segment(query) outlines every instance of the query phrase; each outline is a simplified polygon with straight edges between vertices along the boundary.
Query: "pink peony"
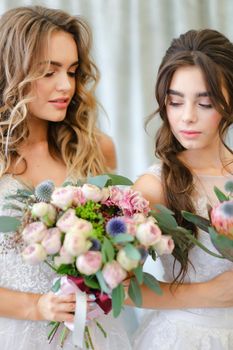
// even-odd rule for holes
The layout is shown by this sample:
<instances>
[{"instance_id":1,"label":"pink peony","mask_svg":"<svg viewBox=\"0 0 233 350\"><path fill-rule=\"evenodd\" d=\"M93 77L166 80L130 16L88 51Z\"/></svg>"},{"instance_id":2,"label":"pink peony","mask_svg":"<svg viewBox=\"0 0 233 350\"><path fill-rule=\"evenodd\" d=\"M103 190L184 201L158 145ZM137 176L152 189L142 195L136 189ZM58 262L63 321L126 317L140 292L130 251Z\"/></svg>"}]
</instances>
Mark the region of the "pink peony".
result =
<instances>
[{"instance_id":1,"label":"pink peony","mask_svg":"<svg viewBox=\"0 0 233 350\"><path fill-rule=\"evenodd\" d=\"M55 206L63 210L66 210L71 207L73 202L74 196L74 187L70 186L65 186L67 187L59 187L54 190L51 197L51 203Z\"/></svg>"},{"instance_id":2,"label":"pink peony","mask_svg":"<svg viewBox=\"0 0 233 350\"><path fill-rule=\"evenodd\" d=\"M47 228L44 223L43 223L39 221L38 222L34 222L27 225L24 229L22 233L23 238L25 242L30 243L37 243L42 241L44 237L47 232Z\"/></svg>"},{"instance_id":3,"label":"pink peony","mask_svg":"<svg viewBox=\"0 0 233 350\"><path fill-rule=\"evenodd\" d=\"M123 211L124 215L132 216L133 214L138 213L142 213L146 215L147 215L150 210L149 206L149 202L142 197L140 193L129 188L123 192L123 197L119 204Z\"/></svg>"},{"instance_id":4,"label":"pink peony","mask_svg":"<svg viewBox=\"0 0 233 350\"><path fill-rule=\"evenodd\" d=\"M23 250L22 255L22 257L24 261L32 265L35 265L46 259L47 255L45 250L41 244L37 243L34 243L29 245Z\"/></svg>"},{"instance_id":5,"label":"pink peony","mask_svg":"<svg viewBox=\"0 0 233 350\"><path fill-rule=\"evenodd\" d=\"M233 202L232 200L230 201L226 201L219 204L214 207L211 211L211 222L212 224L215 228L218 233L221 234L225 235L232 239L233 239Z\"/></svg>"},{"instance_id":6,"label":"pink peony","mask_svg":"<svg viewBox=\"0 0 233 350\"><path fill-rule=\"evenodd\" d=\"M72 264L74 261L76 259L65 250L64 246L62 246L60 250L60 251L59 255L54 257L54 263L55 267L59 267L63 264Z\"/></svg>"},{"instance_id":7,"label":"pink peony","mask_svg":"<svg viewBox=\"0 0 233 350\"><path fill-rule=\"evenodd\" d=\"M78 219L78 217L77 217L74 209L68 209L58 220L56 224L56 225L61 231L66 233L67 232L77 223Z\"/></svg>"},{"instance_id":8,"label":"pink peony","mask_svg":"<svg viewBox=\"0 0 233 350\"><path fill-rule=\"evenodd\" d=\"M150 221L147 221L147 222L140 224L137 229L136 236L140 243L146 247L152 246L158 242L161 238L162 233L161 232L160 228L154 223Z\"/></svg>"},{"instance_id":9,"label":"pink peony","mask_svg":"<svg viewBox=\"0 0 233 350\"><path fill-rule=\"evenodd\" d=\"M46 253L50 255L50 254L53 255L59 252L61 247L61 232L58 228L54 227L47 230L47 232L41 243L44 248L46 251Z\"/></svg>"},{"instance_id":10,"label":"pink peony","mask_svg":"<svg viewBox=\"0 0 233 350\"><path fill-rule=\"evenodd\" d=\"M120 249L117 255L117 262L127 271L131 271L133 269L137 268L139 264L140 260L132 259L129 257L127 255L124 249Z\"/></svg>"},{"instance_id":11,"label":"pink peony","mask_svg":"<svg viewBox=\"0 0 233 350\"><path fill-rule=\"evenodd\" d=\"M67 233L66 233L63 245L64 245L64 247L67 252L68 253L73 256L78 256L86 252L92 245L92 243L85 238L82 233L81 231L81 233L77 231L71 231Z\"/></svg>"},{"instance_id":12,"label":"pink peony","mask_svg":"<svg viewBox=\"0 0 233 350\"><path fill-rule=\"evenodd\" d=\"M169 254L171 254L175 247L174 242L171 236L167 235L162 235L159 241L153 246L156 251L158 255Z\"/></svg>"},{"instance_id":13,"label":"pink peony","mask_svg":"<svg viewBox=\"0 0 233 350\"><path fill-rule=\"evenodd\" d=\"M86 203L86 199L82 191L82 188L80 187L74 187L76 186L72 187L74 190L73 203L75 206L79 206L84 204Z\"/></svg>"},{"instance_id":14,"label":"pink peony","mask_svg":"<svg viewBox=\"0 0 233 350\"><path fill-rule=\"evenodd\" d=\"M95 202L100 202L102 200L103 196L102 190L98 187L94 185L90 184L84 184L82 187L82 192L86 200L91 200Z\"/></svg>"},{"instance_id":15,"label":"pink peony","mask_svg":"<svg viewBox=\"0 0 233 350\"><path fill-rule=\"evenodd\" d=\"M84 237L87 238L91 236L93 230L93 226L92 226L91 222L88 221L80 218L77 218L77 220L68 232L77 232Z\"/></svg>"},{"instance_id":16,"label":"pink peony","mask_svg":"<svg viewBox=\"0 0 233 350\"><path fill-rule=\"evenodd\" d=\"M102 263L102 255L100 252L96 251L89 251L77 257L76 262L76 266L80 273L87 275L91 275L96 273L101 267Z\"/></svg>"},{"instance_id":17,"label":"pink peony","mask_svg":"<svg viewBox=\"0 0 233 350\"><path fill-rule=\"evenodd\" d=\"M112 262L107 263L104 267L102 271L103 275L103 277L108 286L112 289L116 288L127 276L127 272L125 271L117 261L113 260Z\"/></svg>"}]
</instances>

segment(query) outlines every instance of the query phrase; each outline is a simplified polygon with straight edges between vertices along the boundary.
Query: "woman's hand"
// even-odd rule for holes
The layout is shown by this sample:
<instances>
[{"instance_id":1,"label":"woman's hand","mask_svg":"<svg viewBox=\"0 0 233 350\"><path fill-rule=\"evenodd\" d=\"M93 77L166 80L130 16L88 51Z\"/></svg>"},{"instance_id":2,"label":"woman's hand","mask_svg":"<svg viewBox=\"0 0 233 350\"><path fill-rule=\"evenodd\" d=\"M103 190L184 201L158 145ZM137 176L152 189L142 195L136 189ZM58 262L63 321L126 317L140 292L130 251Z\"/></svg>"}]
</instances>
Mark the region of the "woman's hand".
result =
<instances>
[{"instance_id":1,"label":"woman's hand","mask_svg":"<svg viewBox=\"0 0 233 350\"><path fill-rule=\"evenodd\" d=\"M56 295L52 292L49 293L41 295L38 299L36 307L37 319L39 320L43 320L63 322L74 322L74 314L76 302L76 294L62 295Z\"/></svg>"}]
</instances>

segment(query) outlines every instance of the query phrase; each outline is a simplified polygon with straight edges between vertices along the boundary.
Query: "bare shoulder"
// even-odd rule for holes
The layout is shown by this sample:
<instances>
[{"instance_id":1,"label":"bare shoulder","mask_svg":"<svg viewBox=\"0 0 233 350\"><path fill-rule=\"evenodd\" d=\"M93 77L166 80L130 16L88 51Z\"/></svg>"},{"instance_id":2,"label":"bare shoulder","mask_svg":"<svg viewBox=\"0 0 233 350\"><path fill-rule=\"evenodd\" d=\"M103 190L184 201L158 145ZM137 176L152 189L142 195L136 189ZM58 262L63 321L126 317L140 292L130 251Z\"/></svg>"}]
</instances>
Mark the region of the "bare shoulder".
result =
<instances>
[{"instance_id":1,"label":"bare shoulder","mask_svg":"<svg viewBox=\"0 0 233 350\"><path fill-rule=\"evenodd\" d=\"M133 189L137 191L141 192L142 196L150 202L150 206L152 209L155 204L165 204L165 201L163 193L163 189L161 181L159 178L151 174L144 174L137 179L133 186Z\"/></svg>"},{"instance_id":2,"label":"bare shoulder","mask_svg":"<svg viewBox=\"0 0 233 350\"><path fill-rule=\"evenodd\" d=\"M108 135L102 132L100 132L99 135L99 143L105 159L106 160L106 164L111 170L115 170L117 166L117 162L116 151L114 143L111 137Z\"/></svg>"}]
</instances>

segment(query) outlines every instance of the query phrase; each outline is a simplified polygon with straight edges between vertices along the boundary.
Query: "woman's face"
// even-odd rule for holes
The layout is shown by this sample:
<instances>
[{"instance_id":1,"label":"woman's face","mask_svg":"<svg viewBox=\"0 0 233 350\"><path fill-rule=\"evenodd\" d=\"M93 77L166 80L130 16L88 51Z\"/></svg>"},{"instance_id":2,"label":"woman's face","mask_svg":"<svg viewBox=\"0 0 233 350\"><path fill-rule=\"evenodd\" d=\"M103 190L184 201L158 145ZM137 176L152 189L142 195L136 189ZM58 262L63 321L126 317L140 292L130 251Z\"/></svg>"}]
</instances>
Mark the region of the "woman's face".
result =
<instances>
[{"instance_id":1,"label":"woman's face","mask_svg":"<svg viewBox=\"0 0 233 350\"><path fill-rule=\"evenodd\" d=\"M218 131L220 122L222 117L213 106L210 99L210 92L207 90L205 82L201 69L196 66L185 66L176 70L173 76L167 95L166 109L169 122L172 132L176 138L185 149L204 149L218 144L219 140L219 136Z\"/></svg>"},{"instance_id":2,"label":"woman's face","mask_svg":"<svg viewBox=\"0 0 233 350\"><path fill-rule=\"evenodd\" d=\"M68 106L75 92L76 82L75 77L78 64L78 53L76 44L71 34L60 31L52 34L47 55L48 59L50 63L49 70L44 77L37 80L32 84L32 92L35 97L33 101L28 104L28 108L30 117L35 117L43 120L56 122L61 121L65 118Z\"/></svg>"}]
</instances>

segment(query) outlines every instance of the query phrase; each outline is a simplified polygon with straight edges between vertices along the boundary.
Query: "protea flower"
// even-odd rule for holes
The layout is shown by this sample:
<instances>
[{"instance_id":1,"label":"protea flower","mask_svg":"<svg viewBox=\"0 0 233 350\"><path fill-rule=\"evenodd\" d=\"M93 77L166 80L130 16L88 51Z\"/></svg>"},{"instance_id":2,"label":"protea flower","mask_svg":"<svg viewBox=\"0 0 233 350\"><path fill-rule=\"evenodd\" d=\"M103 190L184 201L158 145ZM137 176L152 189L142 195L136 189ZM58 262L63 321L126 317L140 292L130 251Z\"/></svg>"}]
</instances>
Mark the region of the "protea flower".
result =
<instances>
[{"instance_id":1,"label":"protea flower","mask_svg":"<svg viewBox=\"0 0 233 350\"><path fill-rule=\"evenodd\" d=\"M226 201L219 204L212 209L211 214L211 220L212 224L215 228L218 233L221 234L228 236L228 238L233 239L233 200L229 201Z\"/></svg>"},{"instance_id":2,"label":"protea flower","mask_svg":"<svg viewBox=\"0 0 233 350\"><path fill-rule=\"evenodd\" d=\"M53 182L51 180L47 180L42 182L37 186L36 185L35 191L35 195L36 199L40 202L49 202L51 198L52 192L53 192L55 187Z\"/></svg>"}]
</instances>

